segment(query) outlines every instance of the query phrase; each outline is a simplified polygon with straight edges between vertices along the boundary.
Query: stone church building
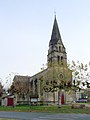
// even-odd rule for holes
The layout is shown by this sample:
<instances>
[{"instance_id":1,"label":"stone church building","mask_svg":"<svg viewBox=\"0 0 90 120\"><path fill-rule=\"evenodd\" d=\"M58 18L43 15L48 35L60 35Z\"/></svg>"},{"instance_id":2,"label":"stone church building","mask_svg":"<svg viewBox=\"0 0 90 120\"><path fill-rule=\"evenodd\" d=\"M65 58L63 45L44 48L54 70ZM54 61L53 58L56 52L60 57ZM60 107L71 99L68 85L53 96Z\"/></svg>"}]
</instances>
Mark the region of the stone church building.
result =
<instances>
[{"instance_id":1,"label":"stone church building","mask_svg":"<svg viewBox=\"0 0 90 120\"><path fill-rule=\"evenodd\" d=\"M59 104L61 102L63 104L67 103L69 101L73 101L73 96L69 89L70 89L72 82L72 72L67 66L67 56L66 49L63 43L59 29L56 17L55 15L54 22L52 30L51 38L49 42L49 46L47 58L47 68L40 72L30 77L28 76L21 76L17 75L14 77L13 84L15 88L16 89L21 86L22 86L22 90L21 94L22 94L25 101L29 101L29 104L33 102L37 102L37 100L39 104L41 102L50 104L51 103ZM18 95L19 93L17 95L17 101L22 101L22 96L20 99L20 95ZM18 83L18 87L16 87L17 85L17 81ZM22 84L22 85L20 84L21 82ZM67 92L68 91L70 92Z\"/></svg>"}]
</instances>

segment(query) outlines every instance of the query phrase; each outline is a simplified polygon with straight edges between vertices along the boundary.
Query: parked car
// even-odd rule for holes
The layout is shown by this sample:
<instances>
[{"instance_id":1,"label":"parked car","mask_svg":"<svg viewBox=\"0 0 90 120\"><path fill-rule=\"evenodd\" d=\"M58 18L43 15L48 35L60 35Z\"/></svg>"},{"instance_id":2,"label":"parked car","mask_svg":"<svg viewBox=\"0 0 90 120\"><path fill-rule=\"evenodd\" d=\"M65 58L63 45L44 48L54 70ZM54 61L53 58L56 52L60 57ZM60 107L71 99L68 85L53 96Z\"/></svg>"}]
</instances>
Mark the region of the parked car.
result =
<instances>
[{"instance_id":1,"label":"parked car","mask_svg":"<svg viewBox=\"0 0 90 120\"><path fill-rule=\"evenodd\" d=\"M81 99L83 98L79 98L76 102L77 103L86 103L88 100L85 98Z\"/></svg>"}]
</instances>

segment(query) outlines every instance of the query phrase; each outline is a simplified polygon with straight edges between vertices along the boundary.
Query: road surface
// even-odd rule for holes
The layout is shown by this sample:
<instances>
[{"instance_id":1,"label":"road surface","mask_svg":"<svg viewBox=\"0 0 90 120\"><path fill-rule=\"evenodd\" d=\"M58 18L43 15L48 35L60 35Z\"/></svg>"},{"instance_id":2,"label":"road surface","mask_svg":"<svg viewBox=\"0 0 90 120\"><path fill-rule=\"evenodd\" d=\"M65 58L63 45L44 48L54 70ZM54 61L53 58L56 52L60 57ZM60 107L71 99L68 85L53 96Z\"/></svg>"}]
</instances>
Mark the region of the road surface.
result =
<instances>
[{"instance_id":1,"label":"road surface","mask_svg":"<svg viewBox=\"0 0 90 120\"><path fill-rule=\"evenodd\" d=\"M17 120L90 120L90 114L54 114L44 113L40 113L26 112L0 112L0 118L10 118L8 119L13 118Z\"/></svg>"}]
</instances>

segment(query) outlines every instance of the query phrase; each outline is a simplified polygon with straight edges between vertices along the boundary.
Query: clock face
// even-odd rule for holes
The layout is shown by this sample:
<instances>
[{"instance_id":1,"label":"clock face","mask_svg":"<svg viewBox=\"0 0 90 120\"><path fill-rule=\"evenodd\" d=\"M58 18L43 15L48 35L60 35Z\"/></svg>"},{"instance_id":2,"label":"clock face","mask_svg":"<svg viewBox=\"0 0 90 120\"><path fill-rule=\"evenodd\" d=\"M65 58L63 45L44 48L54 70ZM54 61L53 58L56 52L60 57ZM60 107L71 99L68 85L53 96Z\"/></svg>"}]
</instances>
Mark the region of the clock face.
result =
<instances>
[{"instance_id":1,"label":"clock face","mask_svg":"<svg viewBox=\"0 0 90 120\"><path fill-rule=\"evenodd\" d=\"M60 79L64 79L64 77L63 73L61 73L59 74L60 78Z\"/></svg>"}]
</instances>

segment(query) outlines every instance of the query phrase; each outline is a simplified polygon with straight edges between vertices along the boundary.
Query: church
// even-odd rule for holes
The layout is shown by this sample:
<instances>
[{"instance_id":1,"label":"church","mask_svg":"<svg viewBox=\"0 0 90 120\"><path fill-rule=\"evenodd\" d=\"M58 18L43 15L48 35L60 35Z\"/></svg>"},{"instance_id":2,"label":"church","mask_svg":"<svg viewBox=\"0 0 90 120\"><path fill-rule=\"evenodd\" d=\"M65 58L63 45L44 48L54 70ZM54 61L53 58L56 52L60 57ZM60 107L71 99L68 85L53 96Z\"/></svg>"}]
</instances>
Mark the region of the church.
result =
<instances>
[{"instance_id":1,"label":"church","mask_svg":"<svg viewBox=\"0 0 90 120\"><path fill-rule=\"evenodd\" d=\"M56 16L55 14L55 16L52 31L51 38L49 42L49 46L47 58L47 68L36 74L30 77L28 76L24 76L16 75L13 80L13 84L15 88L16 91L16 93L18 88L17 100L19 103L23 100L27 102L28 100L29 104L37 102L39 103L43 103L52 104L50 103L59 104L59 103L63 104L67 103L69 100L69 98L72 102L73 100L71 93L72 95L72 92L68 92L66 91L70 91L72 83L72 71L68 68L67 61L67 54L66 49L63 43L60 32L57 21ZM22 89L20 88L22 85ZM17 86L19 87L16 87Z\"/></svg>"}]
</instances>

